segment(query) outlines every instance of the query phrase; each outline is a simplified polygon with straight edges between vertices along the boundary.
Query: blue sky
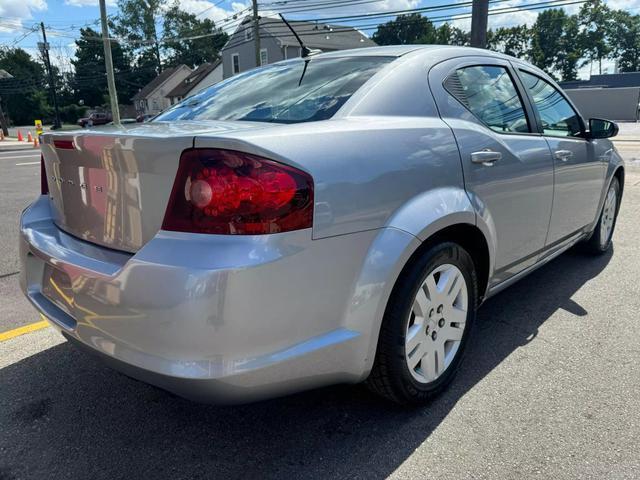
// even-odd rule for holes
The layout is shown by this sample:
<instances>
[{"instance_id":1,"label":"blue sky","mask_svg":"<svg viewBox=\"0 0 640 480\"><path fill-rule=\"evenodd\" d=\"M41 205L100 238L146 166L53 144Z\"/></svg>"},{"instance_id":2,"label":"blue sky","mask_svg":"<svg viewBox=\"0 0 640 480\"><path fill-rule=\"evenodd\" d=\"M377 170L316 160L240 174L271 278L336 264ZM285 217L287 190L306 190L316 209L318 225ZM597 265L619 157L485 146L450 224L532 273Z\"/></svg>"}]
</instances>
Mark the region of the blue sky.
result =
<instances>
[{"instance_id":1,"label":"blue sky","mask_svg":"<svg viewBox=\"0 0 640 480\"><path fill-rule=\"evenodd\" d=\"M81 26L89 25L99 30L99 15L98 0L0 0L0 44L21 47L31 52L35 52L37 42L41 40L39 30L31 31L34 26L38 27L39 22L44 22L47 28L53 60L62 67L69 66L68 58L73 56L74 41ZM351 0L352 4L336 8L290 13L305 2L316 5L322 0L290 0L285 4L280 0L259 0L264 5L263 14L272 14L278 9L289 9L288 17L302 19L321 19L325 17L370 13L387 12L412 8L433 6L454 3L463 3L464 0L402 0ZM232 16L237 15L243 16L250 3L248 0L180 0L181 8L204 17L209 17L228 29L233 29L237 22ZM538 12L534 10L489 16L489 27L495 27L534 22ZM624 9L634 13L640 13L640 0L606 0L612 8ZM504 0L489 8L502 8L540 2L544 0ZM469 7L461 7L438 12L432 15L462 15L470 12ZM390 20L393 16L386 18L355 22L340 22L356 26ZM109 14L117 14L116 0L107 0ZM461 19L452 22L463 28L468 28L469 20ZM580 6L565 7L571 12L576 11ZM364 32L369 35L374 32L371 28ZM335 4L336 0L327 0Z\"/></svg>"}]
</instances>

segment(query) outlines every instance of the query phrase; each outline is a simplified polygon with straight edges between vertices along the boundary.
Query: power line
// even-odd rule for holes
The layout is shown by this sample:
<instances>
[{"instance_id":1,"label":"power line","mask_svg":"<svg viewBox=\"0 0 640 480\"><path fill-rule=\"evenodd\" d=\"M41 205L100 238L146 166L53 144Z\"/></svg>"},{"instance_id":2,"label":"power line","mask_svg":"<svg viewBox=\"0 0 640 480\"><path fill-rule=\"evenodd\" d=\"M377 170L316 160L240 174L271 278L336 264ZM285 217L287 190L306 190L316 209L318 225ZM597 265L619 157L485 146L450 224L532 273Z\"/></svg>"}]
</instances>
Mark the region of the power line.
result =
<instances>
[{"instance_id":1,"label":"power line","mask_svg":"<svg viewBox=\"0 0 640 480\"><path fill-rule=\"evenodd\" d=\"M329 35L338 33L353 32L354 30L363 30L363 31L376 29L381 25L378 23L374 23L341 28L339 26L330 30L321 29L315 25L311 26L314 21L305 21L306 25L296 27L294 21L291 22L299 35L302 37L311 37L317 35ZM533 5L528 5L513 7L504 7L489 10L489 15L499 15L524 11L552 8L584 3L588 0L547 0ZM463 14L447 15L426 18L434 23L440 23L444 22L471 18L471 14ZM267 27L272 35L288 35L291 33L283 26ZM232 48L238 45L245 43L244 37L240 34L240 40L234 41L230 41L224 48ZM238 35L249 27L244 27L235 31L233 35ZM405 20L409 23L423 22L422 18L414 20Z\"/></svg>"}]
</instances>

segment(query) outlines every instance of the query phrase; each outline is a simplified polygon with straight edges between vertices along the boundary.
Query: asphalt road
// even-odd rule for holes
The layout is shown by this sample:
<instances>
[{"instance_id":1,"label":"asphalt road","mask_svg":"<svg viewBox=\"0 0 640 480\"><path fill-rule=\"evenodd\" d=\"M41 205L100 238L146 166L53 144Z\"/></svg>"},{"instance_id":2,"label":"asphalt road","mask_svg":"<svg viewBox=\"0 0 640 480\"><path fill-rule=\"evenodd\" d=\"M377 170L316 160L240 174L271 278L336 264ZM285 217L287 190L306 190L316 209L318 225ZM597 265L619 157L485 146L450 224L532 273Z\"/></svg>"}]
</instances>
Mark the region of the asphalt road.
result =
<instances>
[{"instance_id":1,"label":"asphalt road","mask_svg":"<svg viewBox=\"0 0 640 480\"><path fill-rule=\"evenodd\" d=\"M479 322L464 366L451 388L425 408L405 410L384 403L357 386L335 387L241 407L218 407L191 403L112 371L88 355L75 350L50 328L0 342L0 479L241 478L387 478L549 478L640 479L640 258L637 251L640 232L640 169L630 167L612 253L595 259L571 250L486 303L479 312ZM7 326L38 320L15 288L17 216L22 208L38 193L38 166L16 166L38 158L14 159L0 153L0 273L0 332Z\"/></svg>"},{"instance_id":2,"label":"asphalt road","mask_svg":"<svg viewBox=\"0 0 640 480\"><path fill-rule=\"evenodd\" d=\"M40 153L39 149L28 149L9 151L0 150L0 332L39 320L39 318L19 291L17 280L19 268L18 253L18 225L20 212L40 194L40 170L39 163Z\"/></svg>"}]
</instances>

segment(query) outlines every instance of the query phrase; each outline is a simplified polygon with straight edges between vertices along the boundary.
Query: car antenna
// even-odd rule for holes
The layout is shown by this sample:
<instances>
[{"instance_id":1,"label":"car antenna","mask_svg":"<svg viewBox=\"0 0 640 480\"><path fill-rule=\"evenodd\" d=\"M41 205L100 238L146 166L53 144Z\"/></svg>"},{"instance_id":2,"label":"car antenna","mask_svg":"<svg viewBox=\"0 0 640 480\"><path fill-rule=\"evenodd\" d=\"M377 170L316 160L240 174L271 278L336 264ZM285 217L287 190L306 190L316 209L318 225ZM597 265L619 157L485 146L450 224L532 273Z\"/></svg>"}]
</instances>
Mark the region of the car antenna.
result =
<instances>
[{"instance_id":1,"label":"car antenna","mask_svg":"<svg viewBox=\"0 0 640 480\"><path fill-rule=\"evenodd\" d=\"M282 20L293 34L297 40L300 45L301 49L301 58L305 58L311 55L312 51L307 47L306 47L301 39L294 29L291 26L281 13L279 13L279 15Z\"/></svg>"}]
</instances>

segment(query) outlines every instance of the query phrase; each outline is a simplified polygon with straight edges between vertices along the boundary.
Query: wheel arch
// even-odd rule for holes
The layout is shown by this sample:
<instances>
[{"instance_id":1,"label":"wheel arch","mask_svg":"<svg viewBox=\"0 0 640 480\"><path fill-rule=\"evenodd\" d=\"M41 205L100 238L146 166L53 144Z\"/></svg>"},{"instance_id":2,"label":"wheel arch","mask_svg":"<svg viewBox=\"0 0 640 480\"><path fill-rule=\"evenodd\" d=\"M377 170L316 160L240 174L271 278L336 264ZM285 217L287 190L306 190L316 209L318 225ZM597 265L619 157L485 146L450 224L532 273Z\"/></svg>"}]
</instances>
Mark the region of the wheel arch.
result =
<instances>
[{"instance_id":1,"label":"wheel arch","mask_svg":"<svg viewBox=\"0 0 640 480\"><path fill-rule=\"evenodd\" d=\"M355 300L351 305L348 323L350 328L358 330L364 326L361 314L354 315L356 310L364 310L360 313L368 312L369 338L367 351L365 357L364 374L362 381L367 376L373 365L382 323L387 307L399 280L407 269L422 255L430 248L438 243L449 242L457 243L471 255L476 269L478 280L478 295L479 301L483 298L488 288L491 273L492 263L490 244L480 227L470 222L459 222L447 224L438 229L432 230L430 235L423 239L412 235L413 241L409 241L403 237L406 242L402 252L396 251L389 255L397 257L397 263L393 271L387 270L386 286L380 285L381 289L377 296L377 306L369 305L368 309L361 303L357 306L366 308L356 308ZM387 228L377 241L376 252L384 251L388 247L394 248L398 247L398 240L389 236L408 236L407 232L394 228ZM366 266L361 273L361 279L357 282L361 287L365 284L371 285L371 272ZM376 275L380 281L381 276Z\"/></svg>"},{"instance_id":2,"label":"wheel arch","mask_svg":"<svg viewBox=\"0 0 640 480\"><path fill-rule=\"evenodd\" d=\"M618 179L619 183L619 201L617 206L618 210L619 210L624 188L625 176L625 171L623 166L619 165L614 172L612 178L614 177Z\"/></svg>"}]
</instances>

